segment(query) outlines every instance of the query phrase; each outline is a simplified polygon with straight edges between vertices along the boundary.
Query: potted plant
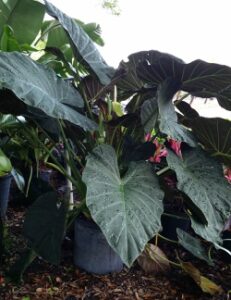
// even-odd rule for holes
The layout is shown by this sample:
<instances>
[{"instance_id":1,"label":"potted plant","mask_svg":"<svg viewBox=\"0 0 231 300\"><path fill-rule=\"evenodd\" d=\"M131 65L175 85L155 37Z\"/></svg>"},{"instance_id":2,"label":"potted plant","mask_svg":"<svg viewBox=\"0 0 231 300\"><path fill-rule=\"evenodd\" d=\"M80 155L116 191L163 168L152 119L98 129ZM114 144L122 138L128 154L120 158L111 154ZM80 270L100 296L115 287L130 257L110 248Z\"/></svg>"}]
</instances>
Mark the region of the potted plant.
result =
<instances>
[{"instance_id":1,"label":"potted plant","mask_svg":"<svg viewBox=\"0 0 231 300\"><path fill-rule=\"evenodd\" d=\"M8 158L0 148L0 188L1 192L0 197L0 209L1 219L3 220L5 217L8 204L10 187L12 176L10 173L12 169L12 166L10 161Z\"/></svg>"},{"instance_id":2,"label":"potted plant","mask_svg":"<svg viewBox=\"0 0 231 300\"><path fill-rule=\"evenodd\" d=\"M174 56L156 51L144 51L130 55L127 62L122 62L116 72L107 65L92 42L75 21L69 18L46 0L45 7L48 14L56 19L64 30L70 42L77 65L72 78L75 87L55 74L50 68L34 61L30 57L17 53L0 53L0 82L3 87L13 91L20 101L24 102L33 114L39 116L57 128L67 151L66 162L70 167L71 175L60 165L59 167L77 191L79 200L73 211L69 212L66 200L59 202L55 193L51 192L40 196L30 209L25 221L25 233L34 252L52 263L58 263L60 258L60 247L65 230L80 212L88 212L100 229L111 247L129 268L143 250L148 241L161 231L161 217L163 213L164 192L159 182L159 176L171 169L177 179L177 189L186 195L184 200L194 232L216 247L228 251L222 247L221 232L225 222L230 213L230 185L225 181L222 165L230 165L230 121L219 118L203 118L185 100L188 95L197 97L196 102L203 98L216 98L221 106L230 111L230 89L231 71L229 67L197 60L187 64ZM164 138L163 147L168 152L164 164L158 163L150 164L149 158L159 153L159 147L152 142ZM180 156L171 144L170 139L182 143ZM119 101L130 100L123 114ZM150 141L145 141L145 136L154 130Z\"/></svg>"}]
</instances>

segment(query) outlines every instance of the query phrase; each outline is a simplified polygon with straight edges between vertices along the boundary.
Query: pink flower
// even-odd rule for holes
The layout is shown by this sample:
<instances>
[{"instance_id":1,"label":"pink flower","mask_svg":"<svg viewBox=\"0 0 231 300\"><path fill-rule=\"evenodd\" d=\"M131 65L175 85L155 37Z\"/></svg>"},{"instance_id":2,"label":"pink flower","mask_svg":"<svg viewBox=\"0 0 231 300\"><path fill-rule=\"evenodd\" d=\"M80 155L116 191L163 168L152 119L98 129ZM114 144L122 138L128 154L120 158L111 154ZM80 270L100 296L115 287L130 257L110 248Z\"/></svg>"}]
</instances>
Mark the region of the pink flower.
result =
<instances>
[{"instance_id":1,"label":"pink flower","mask_svg":"<svg viewBox=\"0 0 231 300\"><path fill-rule=\"evenodd\" d=\"M160 163L162 157L166 157L168 153L166 147L165 149L164 145L159 143L157 139L156 139L152 142L155 144L156 148L156 150L153 156L149 158L150 163L151 162ZM182 158L181 147L181 142L171 139L168 140L170 146L175 153L181 158ZM148 142L152 141L152 137L151 133L147 133L145 136L145 141Z\"/></svg>"},{"instance_id":2,"label":"pink flower","mask_svg":"<svg viewBox=\"0 0 231 300\"><path fill-rule=\"evenodd\" d=\"M144 140L145 138L145 142L147 142L151 141L152 138L151 133L148 133L146 134Z\"/></svg>"},{"instance_id":3,"label":"pink flower","mask_svg":"<svg viewBox=\"0 0 231 300\"><path fill-rule=\"evenodd\" d=\"M230 169L226 169L224 173L225 175L225 177L230 184L231 184L231 169L229 168Z\"/></svg>"},{"instance_id":4,"label":"pink flower","mask_svg":"<svg viewBox=\"0 0 231 300\"><path fill-rule=\"evenodd\" d=\"M159 143L156 139L152 142L155 144L156 148L156 150L153 156L149 158L150 163L151 162L160 163L162 157L166 157L168 153L165 147L161 144L159 144Z\"/></svg>"},{"instance_id":5,"label":"pink flower","mask_svg":"<svg viewBox=\"0 0 231 300\"><path fill-rule=\"evenodd\" d=\"M173 140L174 139L169 139L169 142L170 146L175 153L180 157L182 158L181 147L181 142Z\"/></svg>"}]
</instances>

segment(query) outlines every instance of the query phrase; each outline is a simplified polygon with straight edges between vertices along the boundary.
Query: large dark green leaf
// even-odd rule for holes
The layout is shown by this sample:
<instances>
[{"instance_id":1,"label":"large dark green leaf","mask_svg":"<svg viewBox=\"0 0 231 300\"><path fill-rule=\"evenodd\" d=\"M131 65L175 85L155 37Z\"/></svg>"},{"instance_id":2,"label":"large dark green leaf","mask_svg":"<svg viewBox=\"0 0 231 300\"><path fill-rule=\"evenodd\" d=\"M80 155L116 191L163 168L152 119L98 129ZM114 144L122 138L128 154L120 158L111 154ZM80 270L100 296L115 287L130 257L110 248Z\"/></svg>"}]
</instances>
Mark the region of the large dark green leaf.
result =
<instances>
[{"instance_id":1,"label":"large dark green leaf","mask_svg":"<svg viewBox=\"0 0 231 300\"><path fill-rule=\"evenodd\" d=\"M156 56L156 60L151 61L147 60L140 63L136 71L139 78L155 88L167 78L170 77L182 83L180 89L190 93L195 96L204 97L208 98L213 97L217 98L219 104L227 110L231 110L231 68L223 65L209 63L200 60L196 60L188 64L186 64L170 55L162 53L162 55Z\"/></svg>"},{"instance_id":2,"label":"large dark green leaf","mask_svg":"<svg viewBox=\"0 0 231 300\"><path fill-rule=\"evenodd\" d=\"M159 114L159 110L157 100L156 98L152 98L154 99L150 99L144 102L141 108L141 121L143 126L146 133L150 133L156 126L158 122Z\"/></svg>"},{"instance_id":3,"label":"large dark green leaf","mask_svg":"<svg viewBox=\"0 0 231 300\"><path fill-rule=\"evenodd\" d=\"M49 116L56 118L67 120L87 130L91 130L95 128L95 124L83 115L77 112L73 107L79 108L83 107L83 101L78 91L67 82L57 77L53 71L47 67L35 62L23 54L11 52L13 53L0 53L0 82L3 87L12 90L15 95L28 105L43 111Z\"/></svg>"},{"instance_id":4,"label":"large dark green leaf","mask_svg":"<svg viewBox=\"0 0 231 300\"><path fill-rule=\"evenodd\" d=\"M12 281L18 284L19 284L22 282L23 276L24 273L29 266L34 260L37 256L37 255L32 249L28 249L23 253L21 253L20 257L14 263L10 268L10 269L7 275L9 276Z\"/></svg>"},{"instance_id":5,"label":"large dark green leaf","mask_svg":"<svg viewBox=\"0 0 231 300\"><path fill-rule=\"evenodd\" d=\"M28 239L32 248L34 249L37 254L41 256L48 261L54 264L58 264L60 260L61 250L61 243L63 239L64 235L68 206L65 202L58 206L58 201L57 194L53 192L49 192L39 197L31 206L25 218L24 227L24 234Z\"/></svg>"},{"instance_id":6,"label":"large dark green leaf","mask_svg":"<svg viewBox=\"0 0 231 300\"><path fill-rule=\"evenodd\" d=\"M63 13L50 3L47 1L45 1L47 13L51 16L57 19L62 26L65 30L70 40L75 55L79 62L83 64L88 68L89 72L92 72L98 77L102 84L109 84L114 73L113 69L107 65L94 44L87 34L84 31L81 26L76 23L75 20L69 17Z\"/></svg>"},{"instance_id":7,"label":"large dark green leaf","mask_svg":"<svg viewBox=\"0 0 231 300\"><path fill-rule=\"evenodd\" d=\"M179 228L176 229L176 230L178 238L178 241L180 244L182 246L196 257L205 261L210 265L213 265L213 261L209 258L208 254L202 244L199 239L192 236Z\"/></svg>"},{"instance_id":8,"label":"large dark green leaf","mask_svg":"<svg viewBox=\"0 0 231 300\"><path fill-rule=\"evenodd\" d=\"M14 30L15 37L19 43L26 43L31 44L36 37L41 27L45 11L44 6L37 1L29 0L7 0L9 1L0 0L0 11L1 15L0 22L0 36L1 38L3 26L7 24Z\"/></svg>"},{"instance_id":9,"label":"large dark green leaf","mask_svg":"<svg viewBox=\"0 0 231 300\"><path fill-rule=\"evenodd\" d=\"M173 139L179 141L188 143L192 147L196 145L193 137L190 131L178 123L178 119L172 99L178 87L178 83L171 79L167 79L158 87L157 99L159 110L160 120L160 124L159 126L161 131L169 136Z\"/></svg>"},{"instance_id":10,"label":"large dark green leaf","mask_svg":"<svg viewBox=\"0 0 231 300\"><path fill-rule=\"evenodd\" d=\"M197 111L196 110L192 108L190 104L184 101L180 101L180 102L175 101L175 103L174 103L179 111L180 111L184 116L185 117L190 119L199 117L199 115Z\"/></svg>"},{"instance_id":11,"label":"large dark green leaf","mask_svg":"<svg viewBox=\"0 0 231 300\"><path fill-rule=\"evenodd\" d=\"M199 141L204 147L206 151L212 154L211 155L216 157L226 164L231 166L231 121L219 118L211 118L197 117L197 118L190 120L190 125L196 137Z\"/></svg>"},{"instance_id":12,"label":"large dark green leaf","mask_svg":"<svg viewBox=\"0 0 231 300\"><path fill-rule=\"evenodd\" d=\"M143 103L147 100L155 97L157 91L157 87L149 86L138 77L137 72L137 66L144 61L151 61L155 60L159 52L153 51L142 51L135 53L128 56L128 61L122 61L119 66L117 72L125 73L116 84L118 89L118 100L125 100L130 98L130 103L126 106L126 110L131 113L136 111L140 109Z\"/></svg>"},{"instance_id":13,"label":"large dark green leaf","mask_svg":"<svg viewBox=\"0 0 231 300\"><path fill-rule=\"evenodd\" d=\"M168 166L176 172L178 184L177 185L178 189L184 192L194 203L201 211L204 215L207 221L207 224L199 223L197 219L191 218L192 226L196 233L212 243L217 243L221 242L220 234L226 221L231 213L231 204L230 200L231 190L231 186L224 178L222 166L214 159L210 157L203 151L199 149L191 149L183 152L183 161L170 150L167 158Z\"/></svg>"},{"instance_id":14,"label":"large dark green leaf","mask_svg":"<svg viewBox=\"0 0 231 300\"><path fill-rule=\"evenodd\" d=\"M162 201L164 194L160 188L157 180L148 163L141 162L137 163L131 163L127 172L121 179L116 156L114 149L108 145L101 145L94 149L93 153L88 157L86 167L83 174L83 179L87 186L87 194L86 199L88 207L94 220L100 227L112 248L118 253L126 265L130 266L137 257L143 250L147 242L151 238L160 230L161 226L160 218L163 211L163 206Z\"/></svg>"}]
</instances>

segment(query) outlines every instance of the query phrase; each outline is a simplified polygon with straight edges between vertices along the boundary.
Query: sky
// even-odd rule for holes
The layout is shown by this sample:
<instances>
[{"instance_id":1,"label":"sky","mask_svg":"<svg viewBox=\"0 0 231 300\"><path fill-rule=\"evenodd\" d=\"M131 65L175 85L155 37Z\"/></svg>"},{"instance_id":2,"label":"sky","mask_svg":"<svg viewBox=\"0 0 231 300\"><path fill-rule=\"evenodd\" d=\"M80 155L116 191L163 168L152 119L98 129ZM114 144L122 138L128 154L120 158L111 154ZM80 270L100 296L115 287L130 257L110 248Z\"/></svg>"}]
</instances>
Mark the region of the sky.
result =
<instances>
[{"instance_id":1,"label":"sky","mask_svg":"<svg viewBox=\"0 0 231 300\"><path fill-rule=\"evenodd\" d=\"M199 58L211 62L225 64L231 66L231 0L125 0L118 0L121 11L121 16L114 16L100 6L100 0L49 0L55 5L70 16L77 18L85 22L95 22L100 24L102 29L102 36L105 42L105 46L99 50L107 62L116 68L120 61L132 53L143 50L149 50L153 49L172 54L179 57L188 62Z\"/></svg>"},{"instance_id":2,"label":"sky","mask_svg":"<svg viewBox=\"0 0 231 300\"><path fill-rule=\"evenodd\" d=\"M108 64L116 68L121 60L126 60L128 55L138 51L147 50L156 50L172 54L188 62L198 59L202 59L208 62L223 64L231 66L231 0L122 0L118 0L121 11L120 16L114 16L102 8L99 0L49 0L57 7L70 16L79 19L84 22L95 22L101 25L102 33L102 37L105 42L105 46L98 49ZM214 109L214 105L206 105L205 114L214 117L219 116L226 117L231 119L231 113L223 110L219 107Z\"/></svg>"}]
</instances>

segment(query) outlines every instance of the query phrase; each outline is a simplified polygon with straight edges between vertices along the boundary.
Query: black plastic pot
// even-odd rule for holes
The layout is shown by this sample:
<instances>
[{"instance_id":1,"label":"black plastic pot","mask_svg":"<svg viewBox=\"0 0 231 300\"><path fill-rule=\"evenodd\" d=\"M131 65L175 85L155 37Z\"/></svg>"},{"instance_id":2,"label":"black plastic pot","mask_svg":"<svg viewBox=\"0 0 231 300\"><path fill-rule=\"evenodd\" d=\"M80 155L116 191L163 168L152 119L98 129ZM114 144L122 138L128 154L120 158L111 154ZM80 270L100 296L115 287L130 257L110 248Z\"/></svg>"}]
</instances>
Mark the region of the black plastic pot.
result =
<instances>
[{"instance_id":1,"label":"black plastic pot","mask_svg":"<svg viewBox=\"0 0 231 300\"><path fill-rule=\"evenodd\" d=\"M40 169L39 172L39 176L40 178L48 183L49 183L51 178L52 170L46 169Z\"/></svg>"},{"instance_id":2,"label":"black plastic pot","mask_svg":"<svg viewBox=\"0 0 231 300\"><path fill-rule=\"evenodd\" d=\"M12 175L10 174L0 177L0 215L1 219L4 219L5 217L8 205L9 197L10 187L12 179Z\"/></svg>"},{"instance_id":3,"label":"black plastic pot","mask_svg":"<svg viewBox=\"0 0 231 300\"><path fill-rule=\"evenodd\" d=\"M78 267L88 272L98 274L107 274L113 272L120 272L123 267L123 263L120 258L109 245L99 227L92 221L81 216L76 219L75 224L75 230L74 253L74 264Z\"/></svg>"},{"instance_id":4,"label":"black plastic pot","mask_svg":"<svg viewBox=\"0 0 231 300\"><path fill-rule=\"evenodd\" d=\"M177 241L178 240L177 236L176 229L179 228L185 231L188 231L190 227L190 221L189 217L185 214L169 215L171 214L163 214L161 217L162 228L163 228L162 232L160 232L161 235L169 239Z\"/></svg>"}]
</instances>

